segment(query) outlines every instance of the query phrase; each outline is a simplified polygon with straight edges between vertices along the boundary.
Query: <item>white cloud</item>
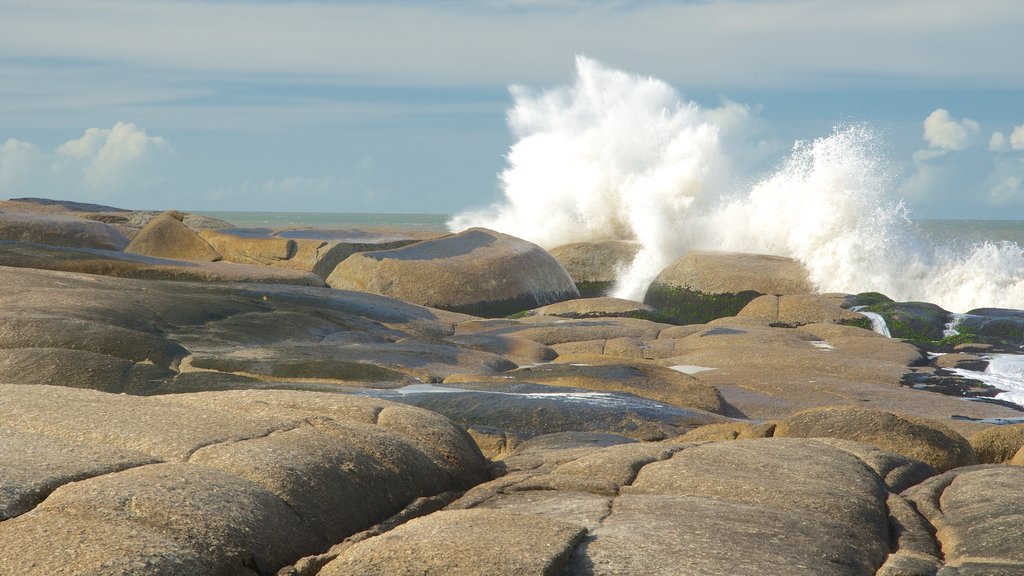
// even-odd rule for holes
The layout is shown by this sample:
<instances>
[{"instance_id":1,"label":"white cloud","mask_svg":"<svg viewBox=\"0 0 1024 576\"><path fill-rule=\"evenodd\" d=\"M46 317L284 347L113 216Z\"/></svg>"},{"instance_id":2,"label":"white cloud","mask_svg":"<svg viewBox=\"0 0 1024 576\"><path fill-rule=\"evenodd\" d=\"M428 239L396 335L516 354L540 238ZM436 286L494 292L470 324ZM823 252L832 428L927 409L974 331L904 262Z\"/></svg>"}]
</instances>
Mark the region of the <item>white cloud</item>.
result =
<instances>
[{"instance_id":1,"label":"white cloud","mask_svg":"<svg viewBox=\"0 0 1024 576\"><path fill-rule=\"evenodd\" d=\"M932 112L924 121L924 138L930 148L947 151L957 151L966 149L971 143L974 136L979 130L978 123L970 119L957 120L951 116L948 110L939 108Z\"/></svg>"},{"instance_id":2,"label":"white cloud","mask_svg":"<svg viewBox=\"0 0 1024 576\"><path fill-rule=\"evenodd\" d=\"M1010 143L1006 136L1001 132L994 132L990 138L988 147L990 151L1000 153L1010 151Z\"/></svg>"},{"instance_id":3,"label":"white cloud","mask_svg":"<svg viewBox=\"0 0 1024 576\"><path fill-rule=\"evenodd\" d=\"M1021 125L1014 128L1009 138L1010 146L1015 150L1024 150L1024 125Z\"/></svg>"},{"instance_id":4,"label":"white cloud","mask_svg":"<svg viewBox=\"0 0 1024 576\"><path fill-rule=\"evenodd\" d=\"M173 150L164 138L150 136L142 129L133 124L118 122L111 129L89 128L80 138L66 142L49 153L30 143L9 139L0 148L0 195L37 195L79 200L106 200L123 191L139 192L152 185L159 177L161 156Z\"/></svg>"}]
</instances>

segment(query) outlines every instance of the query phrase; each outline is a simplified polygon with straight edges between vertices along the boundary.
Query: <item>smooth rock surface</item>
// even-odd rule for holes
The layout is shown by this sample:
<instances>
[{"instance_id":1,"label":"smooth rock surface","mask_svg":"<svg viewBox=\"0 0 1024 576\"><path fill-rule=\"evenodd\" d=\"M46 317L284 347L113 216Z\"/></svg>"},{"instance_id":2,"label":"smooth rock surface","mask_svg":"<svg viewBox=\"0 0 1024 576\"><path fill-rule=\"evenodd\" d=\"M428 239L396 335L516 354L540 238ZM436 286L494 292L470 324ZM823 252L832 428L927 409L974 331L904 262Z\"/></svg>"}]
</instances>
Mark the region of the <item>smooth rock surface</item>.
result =
<instances>
[{"instance_id":1,"label":"smooth rock surface","mask_svg":"<svg viewBox=\"0 0 1024 576\"><path fill-rule=\"evenodd\" d=\"M124 249L129 243L128 239L114 227L106 224L63 214L8 212L0 210L0 240L68 247L91 248L116 251Z\"/></svg>"},{"instance_id":2,"label":"smooth rock surface","mask_svg":"<svg viewBox=\"0 0 1024 576\"><path fill-rule=\"evenodd\" d=\"M400 249L354 254L336 267L326 282L332 287L383 294L426 306L490 317L501 316L580 296L568 274L550 255L537 246L523 240L481 228L473 228L457 234L418 243Z\"/></svg>"},{"instance_id":3,"label":"smooth rock surface","mask_svg":"<svg viewBox=\"0 0 1024 576\"><path fill-rule=\"evenodd\" d=\"M161 258L199 262L210 262L221 260L221 255L198 234L182 222L184 215L172 211L160 214L148 222L132 239L124 251L130 253Z\"/></svg>"},{"instance_id":4,"label":"smooth rock surface","mask_svg":"<svg viewBox=\"0 0 1024 576\"><path fill-rule=\"evenodd\" d=\"M640 248L640 244L633 242L611 240L573 243L553 248L549 252L566 270L572 278L584 298L607 296L622 273L632 262Z\"/></svg>"}]
</instances>

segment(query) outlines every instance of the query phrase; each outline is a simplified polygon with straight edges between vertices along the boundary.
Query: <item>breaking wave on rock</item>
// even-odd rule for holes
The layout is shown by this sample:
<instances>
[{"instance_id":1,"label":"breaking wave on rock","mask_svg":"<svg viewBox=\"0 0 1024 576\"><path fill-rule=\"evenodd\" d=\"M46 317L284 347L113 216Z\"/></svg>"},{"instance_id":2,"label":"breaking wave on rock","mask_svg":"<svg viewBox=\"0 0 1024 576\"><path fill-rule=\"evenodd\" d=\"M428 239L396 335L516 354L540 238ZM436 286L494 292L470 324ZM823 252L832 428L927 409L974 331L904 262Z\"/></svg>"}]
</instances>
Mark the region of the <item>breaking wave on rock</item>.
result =
<instances>
[{"instance_id":1,"label":"breaking wave on rock","mask_svg":"<svg viewBox=\"0 0 1024 576\"><path fill-rule=\"evenodd\" d=\"M595 61L578 56L573 84L541 92L513 86L514 105L507 117L517 140L508 152L507 167L499 176L504 199L492 208L458 214L448 224L453 231L477 225L517 236L549 248L572 242L631 239L641 246L636 258L621 274L613 295L639 301L658 272L688 250L695 249L764 253L795 258L804 264L818 290L825 292L881 292L897 300L925 300L957 312L985 306L1024 309L1024 249L1013 243L985 243L959 249L927 242L909 219L905 206L893 198L894 181L882 159L880 137L867 125L842 126L811 142L797 142L775 171L745 184L733 171L731 161L740 151L728 149L724 132L741 128L750 109L728 102L719 108L705 108L684 99L666 82L607 68Z\"/></svg>"}]
</instances>

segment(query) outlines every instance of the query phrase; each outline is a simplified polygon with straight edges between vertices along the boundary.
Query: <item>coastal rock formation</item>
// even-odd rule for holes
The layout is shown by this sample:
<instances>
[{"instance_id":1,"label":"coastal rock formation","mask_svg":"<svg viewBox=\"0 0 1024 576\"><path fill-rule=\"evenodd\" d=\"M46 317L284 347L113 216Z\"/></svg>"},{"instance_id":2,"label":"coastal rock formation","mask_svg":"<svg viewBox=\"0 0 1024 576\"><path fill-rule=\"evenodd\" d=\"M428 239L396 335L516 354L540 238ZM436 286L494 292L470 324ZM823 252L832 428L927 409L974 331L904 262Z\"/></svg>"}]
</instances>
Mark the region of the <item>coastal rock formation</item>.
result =
<instances>
[{"instance_id":1,"label":"coastal rock formation","mask_svg":"<svg viewBox=\"0 0 1024 576\"><path fill-rule=\"evenodd\" d=\"M161 214L149 221L133 238L131 242L124 250L125 252L155 257L198 262L213 262L221 259L221 255L200 236L182 222L184 217L181 213L170 211Z\"/></svg>"},{"instance_id":2,"label":"coastal rock formation","mask_svg":"<svg viewBox=\"0 0 1024 576\"><path fill-rule=\"evenodd\" d=\"M402 247L434 236L434 233L390 230L293 230L289 229L276 231L264 228L237 229L203 230L199 234L224 255L224 259L231 262L275 266L311 272L326 280L338 264L356 252L387 250Z\"/></svg>"},{"instance_id":3,"label":"coastal rock formation","mask_svg":"<svg viewBox=\"0 0 1024 576\"><path fill-rule=\"evenodd\" d=\"M821 296L805 294L780 296L765 294L754 299L735 315L741 318L752 318L765 321L773 326L796 327L809 324L828 323L860 325L869 328L870 323L865 316L842 308L830 299Z\"/></svg>"},{"instance_id":4,"label":"coastal rock formation","mask_svg":"<svg viewBox=\"0 0 1024 576\"><path fill-rule=\"evenodd\" d=\"M1024 468L1015 466L976 466L955 469L905 490L902 494L928 522L927 527L938 541L941 557L937 551L932 559L937 564L947 566L939 574L952 574L969 576L1007 575L1024 573L1024 548L1020 544L1024 539L1024 502L1020 497L1020 486L1024 484Z\"/></svg>"},{"instance_id":5,"label":"coastal rock formation","mask_svg":"<svg viewBox=\"0 0 1024 576\"><path fill-rule=\"evenodd\" d=\"M971 445L977 456L980 463L985 464L997 464L1011 461L1024 447L1024 423L1020 424L996 426L973 434L969 439Z\"/></svg>"},{"instance_id":6,"label":"coastal rock formation","mask_svg":"<svg viewBox=\"0 0 1024 576\"><path fill-rule=\"evenodd\" d=\"M814 292L806 271L798 261L783 257L755 254L692 251L685 254L659 273L648 289L644 302L663 313L676 318L680 324L702 323L721 317L734 316L753 299L761 295L809 294Z\"/></svg>"},{"instance_id":7,"label":"coastal rock formation","mask_svg":"<svg viewBox=\"0 0 1024 576\"><path fill-rule=\"evenodd\" d=\"M466 434L433 413L374 399L288 391L253 391L142 398L55 387L0 385L5 410L0 414L0 458L5 463L0 474L0 574L110 573L191 574L269 573L384 520L420 498L468 488L484 478L484 459Z\"/></svg>"},{"instance_id":8,"label":"coastal rock formation","mask_svg":"<svg viewBox=\"0 0 1024 576\"><path fill-rule=\"evenodd\" d=\"M640 248L639 243L624 241L609 240L573 243L553 248L549 252L567 271L575 283L582 297L586 298L606 296L619 278L621 274L632 262Z\"/></svg>"},{"instance_id":9,"label":"coastal rock formation","mask_svg":"<svg viewBox=\"0 0 1024 576\"><path fill-rule=\"evenodd\" d=\"M45 213L13 212L0 211L0 240L48 245L53 246L91 248L106 250L123 250L130 242L122 233L112 226L103 223L63 214Z\"/></svg>"},{"instance_id":10,"label":"coastal rock formation","mask_svg":"<svg viewBox=\"0 0 1024 576\"><path fill-rule=\"evenodd\" d=\"M957 328L961 333L970 335L980 341L997 345L1011 350L1018 351L1024 346L1024 311L993 308L973 309L962 320Z\"/></svg>"},{"instance_id":11,"label":"coastal rock formation","mask_svg":"<svg viewBox=\"0 0 1024 576\"><path fill-rule=\"evenodd\" d=\"M224 262L189 262L98 249L56 247L16 242L0 241L0 266L62 271L136 279L214 282L233 282L287 284L310 286L323 286L323 281L311 273L261 266L243 265Z\"/></svg>"},{"instance_id":12,"label":"coastal rock formation","mask_svg":"<svg viewBox=\"0 0 1024 576\"><path fill-rule=\"evenodd\" d=\"M327 281L331 287L377 293L431 307L489 317L501 316L580 296L568 274L550 255L534 244L503 234L480 228L472 228L461 233L422 242L398 249L354 254L336 267Z\"/></svg>"},{"instance_id":13,"label":"coastal rock formation","mask_svg":"<svg viewBox=\"0 0 1024 576\"><path fill-rule=\"evenodd\" d=\"M939 341L944 337L943 332L951 317L951 313L934 304L922 302L880 302L864 307L865 311L877 313L883 317L893 337L919 341Z\"/></svg>"},{"instance_id":14,"label":"coastal rock formation","mask_svg":"<svg viewBox=\"0 0 1024 576\"><path fill-rule=\"evenodd\" d=\"M774 437L831 438L840 438L867 444L927 463L940 473L955 468L977 464L978 460L970 443L956 432L937 422L875 410L846 406L838 406L812 409L798 413L779 422L774 431Z\"/></svg>"},{"instance_id":15,"label":"coastal rock formation","mask_svg":"<svg viewBox=\"0 0 1024 576\"><path fill-rule=\"evenodd\" d=\"M876 463L912 465L910 460L853 443L838 447L818 440L768 439L708 444L680 442L635 443L605 435L555 434L523 442L502 464L504 476L474 488L444 510L387 533L337 548L319 559L327 562L319 574L444 574L451 565L466 574L519 574L524 567L534 573L575 574L873 574L892 555L925 548L910 538L928 532L891 531L896 520L888 504L897 497ZM892 505L905 526L917 519L911 508ZM860 459L866 452L874 455L871 460Z\"/></svg>"},{"instance_id":16,"label":"coastal rock formation","mask_svg":"<svg viewBox=\"0 0 1024 576\"><path fill-rule=\"evenodd\" d=\"M555 316L574 319L581 318L597 318L616 317L658 319L658 313L651 307L640 302L624 299L608 297L594 297L569 300L548 305L529 311L525 316Z\"/></svg>"}]
</instances>

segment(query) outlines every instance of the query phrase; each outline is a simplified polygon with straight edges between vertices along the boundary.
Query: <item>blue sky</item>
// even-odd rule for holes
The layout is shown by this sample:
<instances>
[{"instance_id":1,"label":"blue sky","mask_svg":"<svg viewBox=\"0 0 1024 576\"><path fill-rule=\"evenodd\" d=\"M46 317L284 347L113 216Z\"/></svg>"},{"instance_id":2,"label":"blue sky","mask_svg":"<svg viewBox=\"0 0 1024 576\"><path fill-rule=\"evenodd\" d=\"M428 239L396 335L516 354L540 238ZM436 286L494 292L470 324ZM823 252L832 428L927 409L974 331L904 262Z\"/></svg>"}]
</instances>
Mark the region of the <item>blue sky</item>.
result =
<instances>
[{"instance_id":1,"label":"blue sky","mask_svg":"<svg viewBox=\"0 0 1024 576\"><path fill-rule=\"evenodd\" d=\"M692 2L539 0L417 1L0 0L0 197L46 196L150 209L449 213L489 204L501 196L498 178L513 138L506 124L512 83L542 89L572 83L575 56L582 53L612 68L659 78L704 107L717 107L726 99L749 109L744 141L731 143L752 178L782 161L795 140L826 136L837 123L866 122L883 136L878 152L891 172L891 194L905 199L917 217L1024 218L1024 15L1024 4L1016 0L941 1L709 0Z\"/></svg>"}]
</instances>

